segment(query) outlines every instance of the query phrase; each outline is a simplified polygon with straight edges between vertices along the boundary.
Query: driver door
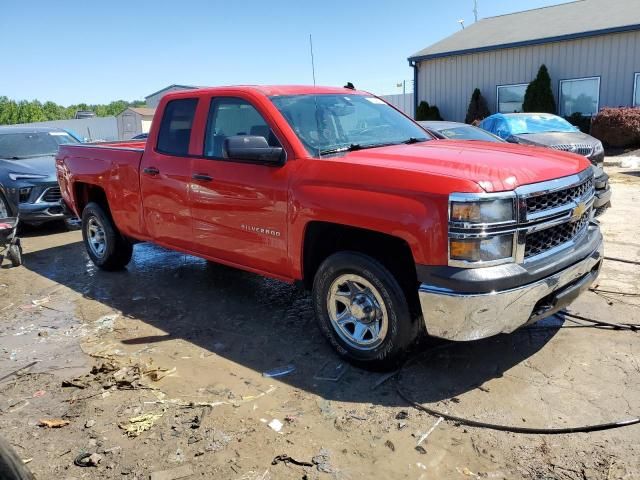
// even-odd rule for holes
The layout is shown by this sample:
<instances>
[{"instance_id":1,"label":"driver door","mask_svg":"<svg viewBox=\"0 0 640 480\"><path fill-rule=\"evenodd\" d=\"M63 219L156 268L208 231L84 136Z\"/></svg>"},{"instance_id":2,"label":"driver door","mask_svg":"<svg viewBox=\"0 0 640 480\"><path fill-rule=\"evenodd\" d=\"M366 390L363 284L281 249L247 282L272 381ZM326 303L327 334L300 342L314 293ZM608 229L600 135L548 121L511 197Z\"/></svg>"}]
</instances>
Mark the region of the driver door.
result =
<instances>
[{"instance_id":1,"label":"driver door","mask_svg":"<svg viewBox=\"0 0 640 480\"><path fill-rule=\"evenodd\" d=\"M247 98L219 96L211 99L208 116L202 157L194 158L192 165L191 210L193 220L194 248L197 253L229 263L286 277L289 272L287 249L287 233L288 180L291 163L286 162L282 165L246 161L226 157L223 151L224 141L227 137L237 135L255 135L265 137L271 146L281 146L280 142L260 111Z\"/></svg>"}]
</instances>

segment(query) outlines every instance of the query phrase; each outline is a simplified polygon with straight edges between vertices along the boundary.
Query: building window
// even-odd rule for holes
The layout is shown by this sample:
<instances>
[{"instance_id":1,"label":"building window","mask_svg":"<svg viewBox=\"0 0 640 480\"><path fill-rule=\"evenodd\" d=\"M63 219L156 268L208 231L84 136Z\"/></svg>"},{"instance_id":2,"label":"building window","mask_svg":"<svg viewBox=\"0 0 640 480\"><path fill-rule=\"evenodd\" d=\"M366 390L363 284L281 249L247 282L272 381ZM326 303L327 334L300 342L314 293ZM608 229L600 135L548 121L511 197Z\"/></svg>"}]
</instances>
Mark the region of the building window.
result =
<instances>
[{"instance_id":1,"label":"building window","mask_svg":"<svg viewBox=\"0 0 640 480\"><path fill-rule=\"evenodd\" d=\"M564 80L560 81L559 108L561 116L569 116L576 113L580 113L584 116L588 116L595 115L598 111L599 103L600 77L592 77L590 78Z\"/></svg>"},{"instance_id":2,"label":"building window","mask_svg":"<svg viewBox=\"0 0 640 480\"><path fill-rule=\"evenodd\" d=\"M505 85L497 87L497 109L498 113L508 113L521 112L525 94L528 84L515 84L513 85Z\"/></svg>"},{"instance_id":3,"label":"building window","mask_svg":"<svg viewBox=\"0 0 640 480\"><path fill-rule=\"evenodd\" d=\"M640 107L640 73L635 73L634 80L634 86L633 105L635 107Z\"/></svg>"}]
</instances>

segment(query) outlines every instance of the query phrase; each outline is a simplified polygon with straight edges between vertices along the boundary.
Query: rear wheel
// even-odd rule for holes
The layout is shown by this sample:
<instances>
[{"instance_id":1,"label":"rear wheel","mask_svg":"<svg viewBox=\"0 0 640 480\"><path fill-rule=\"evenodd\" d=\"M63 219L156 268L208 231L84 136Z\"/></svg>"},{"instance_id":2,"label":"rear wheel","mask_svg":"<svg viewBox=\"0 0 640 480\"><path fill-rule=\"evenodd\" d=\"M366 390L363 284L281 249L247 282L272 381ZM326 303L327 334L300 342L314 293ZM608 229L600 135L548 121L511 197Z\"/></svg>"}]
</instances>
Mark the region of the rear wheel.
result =
<instances>
[{"instance_id":1,"label":"rear wheel","mask_svg":"<svg viewBox=\"0 0 640 480\"><path fill-rule=\"evenodd\" d=\"M109 215L104 211L100 205L92 202L87 205L83 211L82 218L82 231L83 239L87 252L94 264L100 268L108 271L119 270L125 267L131 259L133 250L132 244L120 234Z\"/></svg>"},{"instance_id":2,"label":"rear wheel","mask_svg":"<svg viewBox=\"0 0 640 480\"><path fill-rule=\"evenodd\" d=\"M402 359L420 331L418 318L413 318L405 294L396 278L378 261L368 256L355 252L341 252L332 255L325 260L319 268L314 280L313 297L315 312L321 329L339 355L360 366L373 369L393 369Z\"/></svg>"}]
</instances>

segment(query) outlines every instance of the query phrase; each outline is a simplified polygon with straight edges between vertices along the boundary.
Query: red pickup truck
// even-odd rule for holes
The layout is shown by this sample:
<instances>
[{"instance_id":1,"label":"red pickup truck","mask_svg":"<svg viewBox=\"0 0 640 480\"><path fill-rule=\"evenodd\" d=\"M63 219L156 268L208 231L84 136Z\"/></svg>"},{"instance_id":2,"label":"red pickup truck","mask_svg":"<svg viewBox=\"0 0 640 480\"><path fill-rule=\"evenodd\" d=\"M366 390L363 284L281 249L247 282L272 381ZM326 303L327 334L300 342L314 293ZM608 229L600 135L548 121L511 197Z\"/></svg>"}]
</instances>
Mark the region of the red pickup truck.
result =
<instances>
[{"instance_id":1,"label":"red pickup truck","mask_svg":"<svg viewBox=\"0 0 640 480\"><path fill-rule=\"evenodd\" d=\"M135 242L149 242L292 283L299 282L311 291L319 326L340 355L363 366L388 367L399 359L423 329L429 335L458 341L471 340L511 331L564 308L595 280L603 260L602 236L593 217L594 184L592 166L582 156L525 146L434 139L415 122L372 94L343 88L242 86L199 89L169 94L160 101L147 141L61 146L57 158L57 173L64 201L83 222L83 236L88 254L96 265L106 270L121 269L130 261Z\"/></svg>"}]
</instances>

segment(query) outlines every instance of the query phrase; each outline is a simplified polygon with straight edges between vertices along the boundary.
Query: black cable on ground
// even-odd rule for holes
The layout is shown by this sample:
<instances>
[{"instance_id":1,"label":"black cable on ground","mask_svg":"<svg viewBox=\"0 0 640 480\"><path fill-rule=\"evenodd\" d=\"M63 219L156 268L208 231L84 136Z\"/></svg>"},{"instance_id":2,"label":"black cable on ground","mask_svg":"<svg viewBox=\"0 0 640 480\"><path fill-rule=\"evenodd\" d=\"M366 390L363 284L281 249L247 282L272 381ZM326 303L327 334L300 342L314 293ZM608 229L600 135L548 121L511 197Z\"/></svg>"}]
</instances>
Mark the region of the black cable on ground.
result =
<instances>
[{"instance_id":1,"label":"black cable on ground","mask_svg":"<svg viewBox=\"0 0 640 480\"><path fill-rule=\"evenodd\" d=\"M627 259L623 259L615 257L611 257L605 256L604 259L607 260L636 265L640 265L640 261L629 260Z\"/></svg>"},{"instance_id":2,"label":"black cable on ground","mask_svg":"<svg viewBox=\"0 0 640 480\"><path fill-rule=\"evenodd\" d=\"M624 324L609 322L598 320L593 319L579 315L564 311L559 313L566 316L580 320L598 325L601 325L609 327L620 330L625 330L636 331L640 330L640 325L634 324Z\"/></svg>"},{"instance_id":3,"label":"black cable on ground","mask_svg":"<svg viewBox=\"0 0 640 480\"><path fill-rule=\"evenodd\" d=\"M596 293L600 292L601 293L613 294L625 296L640 296L640 293L634 292L621 292L612 290L608 290L599 288L590 288L589 290Z\"/></svg>"},{"instance_id":4,"label":"black cable on ground","mask_svg":"<svg viewBox=\"0 0 640 480\"><path fill-rule=\"evenodd\" d=\"M402 375L406 368L426 356L431 355L443 348L437 348L413 357L403 364L396 374L396 391L405 401L415 408L436 417L440 417L444 419L458 424L467 426L514 433L529 434L547 434L551 435L575 433L585 433L619 428L636 424L640 424L640 417L633 418L606 423L569 427L548 428L526 427L511 425L496 424L488 422L479 421L453 415L428 407L412 399L410 395L405 392L402 387ZM441 347L448 348L456 344L446 344Z\"/></svg>"}]
</instances>

